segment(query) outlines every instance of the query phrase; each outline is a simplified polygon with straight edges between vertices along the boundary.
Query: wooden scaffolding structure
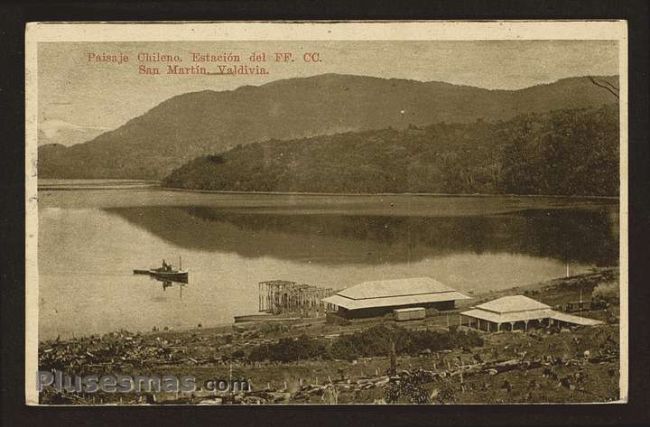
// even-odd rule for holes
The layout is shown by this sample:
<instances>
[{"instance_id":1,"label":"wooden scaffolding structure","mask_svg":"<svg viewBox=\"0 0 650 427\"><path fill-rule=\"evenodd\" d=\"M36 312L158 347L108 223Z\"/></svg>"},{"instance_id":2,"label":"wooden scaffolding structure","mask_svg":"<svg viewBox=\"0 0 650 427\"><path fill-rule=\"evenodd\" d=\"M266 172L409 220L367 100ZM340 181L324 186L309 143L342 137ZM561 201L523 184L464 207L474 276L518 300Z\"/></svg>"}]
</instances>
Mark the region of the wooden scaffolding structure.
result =
<instances>
[{"instance_id":1,"label":"wooden scaffolding structure","mask_svg":"<svg viewBox=\"0 0 650 427\"><path fill-rule=\"evenodd\" d=\"M292 313L301 315L303 317L318 317L324 314L328 310L332 310L331 304L323 303L322 299L333 295L334 291L330 288L323 288L311 285L282 280L269 281L259 282L259 312L275 314L281 314Z\"/></svg>"}]
</instances>

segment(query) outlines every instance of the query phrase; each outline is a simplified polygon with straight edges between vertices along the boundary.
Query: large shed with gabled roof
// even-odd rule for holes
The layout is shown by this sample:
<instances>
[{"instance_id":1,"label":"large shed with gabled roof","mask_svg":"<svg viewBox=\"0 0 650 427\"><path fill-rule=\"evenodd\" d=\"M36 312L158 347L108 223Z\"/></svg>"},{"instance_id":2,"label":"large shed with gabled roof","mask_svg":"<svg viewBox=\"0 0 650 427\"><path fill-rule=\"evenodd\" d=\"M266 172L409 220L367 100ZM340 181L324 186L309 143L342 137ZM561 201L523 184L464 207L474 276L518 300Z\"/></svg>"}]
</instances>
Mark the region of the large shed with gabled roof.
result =
<instances>
[{"instance_id":1,"label":"large shed with gabled roof","mask_svg":"<svg viewBox=\"0 0 650 427\"><path fill-rule=\"evenodd\" d=\"M338 292L334 295L322 300L323 302L336 306L338 315L348 318L359 318L381 316L391 312L395 309L418 307L441 310L450 310L455 308L455 301L469 299L469 297L429 277L412 278L372 281L364 282Z\"/></svg>"}]
</instances>

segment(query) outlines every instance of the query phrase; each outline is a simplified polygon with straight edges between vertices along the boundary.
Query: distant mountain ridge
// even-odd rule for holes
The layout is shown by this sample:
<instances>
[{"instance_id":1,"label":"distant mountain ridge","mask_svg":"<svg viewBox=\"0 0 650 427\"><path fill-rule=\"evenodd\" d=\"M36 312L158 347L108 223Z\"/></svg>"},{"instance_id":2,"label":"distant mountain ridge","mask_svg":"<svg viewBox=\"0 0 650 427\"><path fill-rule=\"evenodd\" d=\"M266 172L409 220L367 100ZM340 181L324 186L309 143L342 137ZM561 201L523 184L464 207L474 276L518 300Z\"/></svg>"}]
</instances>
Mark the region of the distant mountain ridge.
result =
<instances>
[{"instance_id":1,"label":"distant mountain ridge","mask_svg":"<svg viewBox=\"0 0 650 427\"><path fill-rule=\"evenodd\" d=\"M222 92L204 91L184 94L168 99L144 114L131 120L119 128L102 134L88 142L68 147L57 145L44 145L39 148L39 176L45 178L122 178L161 179L181 165L201 155L219 153L240 145L269 140L286 140L347 132L356 132L390 127L402 129L410 125L421 126L442 122L466 123L481 120L491 121L506 120L523 113L542 113L550 110L593 107L612 102L612 94L594 85L587 77L570 78L519 90L491 90L445 83L334 74L274 81L260 86L243 86L235 90ZM618 85L618 76L608 76L598 78Z\"/></svg>"}]
</instances>

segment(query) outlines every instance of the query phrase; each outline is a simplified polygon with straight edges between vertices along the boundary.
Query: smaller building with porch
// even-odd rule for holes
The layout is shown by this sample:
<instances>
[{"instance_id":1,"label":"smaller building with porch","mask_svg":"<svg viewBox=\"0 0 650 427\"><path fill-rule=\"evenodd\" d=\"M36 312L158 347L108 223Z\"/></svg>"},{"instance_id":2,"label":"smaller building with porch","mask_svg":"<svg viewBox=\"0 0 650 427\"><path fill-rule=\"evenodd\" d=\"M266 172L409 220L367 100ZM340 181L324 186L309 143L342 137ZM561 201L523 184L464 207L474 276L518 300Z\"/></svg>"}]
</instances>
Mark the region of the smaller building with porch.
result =
<instances>
[{"instance_id":1,"label":"smaller building with porch","mask_svg":"<svg viewBox=\"0 0 650 427\"><path fill-rule=\"evenodd\" d=\"M603 323L599 321L572 315L553 310L550 306L523 295L514 295L500 298L478 305L467 311L460 313L460 323L464 324L464 318L468 318L467 325L485 331L517 330L518 329L526 331L529 327L564 326L568 325L591 326Z\"/></svg>"}]
</instances>

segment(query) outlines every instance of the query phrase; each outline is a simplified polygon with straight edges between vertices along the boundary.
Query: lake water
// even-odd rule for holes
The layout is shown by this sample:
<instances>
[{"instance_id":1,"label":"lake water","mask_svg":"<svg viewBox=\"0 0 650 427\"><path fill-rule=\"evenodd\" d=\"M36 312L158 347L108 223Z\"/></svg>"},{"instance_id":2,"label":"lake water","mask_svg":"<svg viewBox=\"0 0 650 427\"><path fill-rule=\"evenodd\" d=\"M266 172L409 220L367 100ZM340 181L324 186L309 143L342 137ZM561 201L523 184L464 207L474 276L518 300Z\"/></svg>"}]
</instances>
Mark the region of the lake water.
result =
<instances>
[{"instance_id":1,"label":"lake water","mask_svg":"<svg viewBox=\"0 0 650 427\"><path fill-rule=\"evenodd\" d=\"M39 339L108 332L122 328L134 331L147 331L155 327L187 328L201 323L204 327L231 322L234 315L257 313L258 281L282 279L339 289L367 280L428 276L467 293L511 287L565 276L567 262L573 275L595 266L618 265L618 203L612 200L516 197L370 196L331 196L216 194L170 191L154 188L96 189L49 189L39 190ZM134 276L131 270L159 266L163 258L177 265L179 257L191 273L188 285L163 288L162 283L145 276Z\"/></svg>"}]
</instances>

